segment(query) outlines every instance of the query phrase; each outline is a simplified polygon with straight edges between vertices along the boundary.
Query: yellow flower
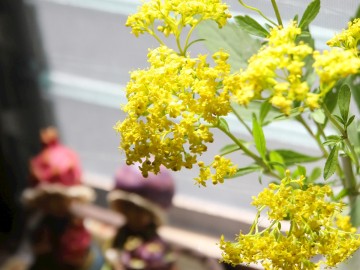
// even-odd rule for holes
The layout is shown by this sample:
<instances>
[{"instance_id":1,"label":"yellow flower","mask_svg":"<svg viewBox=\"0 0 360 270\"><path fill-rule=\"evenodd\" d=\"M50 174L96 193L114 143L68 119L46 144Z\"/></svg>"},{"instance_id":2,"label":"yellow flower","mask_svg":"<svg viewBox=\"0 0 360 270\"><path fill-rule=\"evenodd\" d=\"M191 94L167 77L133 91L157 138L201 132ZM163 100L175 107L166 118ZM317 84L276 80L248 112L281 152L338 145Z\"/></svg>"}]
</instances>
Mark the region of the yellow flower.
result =
<instances>
[{"instance_id":1,"label":"yellow flower","mask_svg":"<svg viewBox=\"0 0 360 270\"><path fill-rule=\"evenodd\" d=\"M339 49L333 49L329 51L326 50L322 53L318 52L314 52L314 62L313 66L320 79L321 89L325 89L322 95L326 94L327 91L331 89L338 80L346 77L352 74L358 73L360 68L360 59L352 51L348 51Z\"/></svg>"},{"instance_id":2,"label":"yellow flower","mask_svg":"<svg viewBox=\"0 0 360 270\"><path fill-rule=\"evenodd\" d=\"M149 68L144 70L136 70L131 73L131 79L126 88L128 103L122 108L127 114L126 119L114 127L120 133L122 138L120 146L125 152L128 165L140 161L142 173L147 176L148 171L158 172L161 164L175 171L179 170L183 167L190 168L197 162L197 157L207 150L206 143L213 143L213 136L205 122L212 124L217 123L219 116L227 115L231 110L229 93L221 88L221 81L231 70L226 62L228 55L224 52L220 51L214 54L215 66L211 67L206 61L206 56L200 55L196 58L180 56L164 45L148 53Z\"/></svg>"},{"instance_id":3,"label":"yellow flower","mask_svg":"<svg viewBox=\"0 0 360 270\"><path fill-rule=\"evenodd\" d=\"M353 20L353 21L348 23L348 29L344 30L340 33L336 35L330 40L326 43L330 46L333 47L339 47L343 48L347 50L352 50L357 53L358 49L357 48L358 42L360 38L360 19L358 18Z\"/></svg>"},{"instance_id":4,"label":"yellow flower","mask_svg":"<svg viewBox=\"0 0 360 270\"><path fill-rule=\"evenodd\" d=\"M220 0L189 0L185 1L179 0L150 0L142 5L136 14L129 16L126 25L132 28L132 33L137 36L144 33L148 33L152 35L155 33L155 25L157 25L157 30L161 32L166 36L172 34L176 36L180 35L182 28L188 25L193 26L204 20L214 20L220 28L225 25L227 21L227 19L231 17L227 5Z\"/></svg>"},{"instance_id":5,"label":"yellow flower","mask_svg":"<svg viewBox=\"0 0 360 270\"><path fill-rule=\"evenodd\" d=\"M281 270L318 269L323 264L332 267L343 261L360 247L360 236L356 234L349 223L349 218L339 216L345 204L328 201L331 190L330 186L304 185L304 177L295 180L291 179L289 171L287 171L287 176L278 184L271 184L257 196L253 198L253 203L258 209L258 214L248 234L240 233L236 242L225 241L223 236L220 240L220 247L223 252L223 260L234 265L242 263L261 263L265 269ZM260 232L257 224L263 209L268 209L267 214L272 224ZM281 225L286 219L290 224L290 231L280 231ZM313 258L321 254L326 260L315 262Z\"/></svg>"},{"instance_id":6,"label":"yellow flower","mask_svg":"<svg viewBox=\"0 0 360 270\"><path fill-rule=\"evenodd\" d=\"M221 156L217 155L214 158L214 160L210 165L206 166L203 162L199 162L198 164L200 168L200 172L199 177L195 178L195 181L197 181L199 185L206 186L206 181L210 179L211 179L213 184L215 185L218 183L223 183L225 177L229 177L233 176L236 172L237 170L237 166L233 164L231 160ZM214 171L214 173L211 172L212 168Z\"/></svg>"},{"instance_id":7,"label":"yellow flower","mask_svg":"<svg viewBox=\"0 0 360 270\"><path fill-rule=\"evenodd\" d=\"M278 107L284 114L289 114L295 102L303 102L304 107L308 104L306 100L310 91L310 87L303 77L303 70L305 63L305 58L313 54L312 48L305 44L301 43L296 43L296 37L301 33L301 29L297 27L296 22L291 22L286 28L276 27L272 29L268 38L268 43L260 49L258 53L254 55L249 59L247 68L224 79L224 88L233 94L235 102L244 105L255 99L262 99L270 97L270 101L274 107Z\"/></svg>"}]
</instances>

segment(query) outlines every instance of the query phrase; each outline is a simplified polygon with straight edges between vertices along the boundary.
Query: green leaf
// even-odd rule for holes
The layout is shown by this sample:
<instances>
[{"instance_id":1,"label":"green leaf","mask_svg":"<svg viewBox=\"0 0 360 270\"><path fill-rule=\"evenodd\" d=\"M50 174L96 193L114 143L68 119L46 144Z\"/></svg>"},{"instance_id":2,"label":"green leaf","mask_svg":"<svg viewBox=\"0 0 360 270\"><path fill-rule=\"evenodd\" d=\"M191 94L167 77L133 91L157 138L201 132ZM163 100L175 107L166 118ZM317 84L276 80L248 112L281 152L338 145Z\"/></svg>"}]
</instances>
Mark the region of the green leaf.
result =
<instances>
[{"instance_id":1,"label":"green leaf","mask_svg":"<svg viewBox=\"0 0 360 270\"><path fill-rule=\"evenodd\" d=\"M354 121L348 126L348 137L352 145L353 143L355 150L358 154L359 158L360 156L360 121L358 120Z\"/></svg>"},{"instance_id":2,"label":"green leaf","mask_svg":"<svg viewBox=\"0 0 360 270\"><path fill-rule=\"evenodd\" d=\"M279 153L275 151L271 151L269 154L269 160L270 160L269 164L272 165L274 169L278 172L282 178L285 174L285 172L286 166L283 157Z\"/></svg>"},{"instance_id":3,"label":"green leaf","mask_svg":"<svg viewBox=\"0 0 360 270\"><path fill-rule=\"evenodd\" d=\"M235 18L234 18L238 25L244 30L250 34L253 35L265 38L269 36L269 32L257 22L257 21L250 17L246 15L244 16L235 16Z\"/></svg>"},{"instance_id":4,"label":"green leaf","mask_svg":"<svg viewBox=\"0 0 360 270\"><path fill-rule=\"evenodd\" d=\"M226 145L222 148L221 149L219 153L221 155L228 154L236 151L240 149L242 149L236 144L229 144L227 145Z\"/></svg>"},{"instance_id":5,"label":"green leaf","mask_svg":"<svg viewBox=\"0 0 360 270\"><path fill-rule=\"evenodd\" d=\"M269 112L272 107L272 105L267 101L266 101L262 103L260 109L260 113L259 117L260 117L259 121L262 126L263 126L264 121Z\"/></svg>"},{"instance_id":6,"label":"green leaf","mask_svg":"<svg viewBox=\"0 0 360 270\"><path fill-rule=\"evenodd\" d=\"M335 196L334 196L333 200L334 198L334 201L338 201L342 199L343 198L348 195L348 189L345 188L343 189Z\"/></svg>"},{"instance_id":7,"label":"green leaf","mask_svg":"<svg viewBox=\"0 0 360 270\"><path fill-rule=\"evenodd\" d=\"M311 113L311 117L312 117L314 121L320 124L324 124L325 122L326 117L324 112L322 111L324 110L318 109L316 110Z\"/></svg>"},{"instance_id":8,"label":"green leaf","mask_svg":"<svg viewBox=\"0 0 360 270\"><path fill-rule=\"evenodd\" d=\"M293 19L293 21L298 22L298 16L299 18L298 14L296 14Z\"/></svg>"},{"instance_id":9,"label":"green leaf","mask_svg":"<svg viewBox=\"0 0 360 270\"><path fill-rule=\"evenodd\" d=\"M346 127L350 126L353 121L354 121L355 117L355 115L352 115L348 120L346 124Z\"/></svg>"},{"instance_id":10,"label":"green leaf","mask_svg":"<svg viewBox=\"0 0 360 270\"><path fill-rule=\"evenodd\" d=\"M300 175L307 177L306 176L306 168L303 166L299 165L297 166L297 170L299 174Z\"/></svg>"},{"instance_id":11,"label":"green leaf","mask_svg":"<svg viewBox=\"0 0 360 270\"><path fill-rule=\"evenodd\" d=\"M333 117L337 119L338 122L344 125L347 123L343 120L343 118L339 116L334 114Z\"/></svg>"},{"instance_id":12,"label":"green leaf","mask_svg":"<svg viewBox=\"0 0 360 270\"><path fill-rule=\"evenodd\" d=\"M261 126L258 122L255 114L253 114L253 129L252 131L255 143L256 148L258 151L258 152L264 161L265 160L266 152L266 142L264 134Z\"/></svg>"},{"instance_id":13,"label":"green leaf","mask_svg":"<svg viewBox=\"0 0 360 270\"><path fill-rule=\"evenodd\" d=\"M220 117L219 120L219 128L226 131L226 132L230 133L229 126L227 122L224 118Z\"/></svg>"},{"instance_id":14,"label":"green leaf","mask_svg":"<svg viewBox=\"0 0 360 270\"><path fill-rule=\"evenodd\" d=\"M320 0L315 0L311 2L306 9L299 23L299 27L302 29L306 29L309 25L316 17L320 10Z\"/></svg>"},{"instance_id":15,"label":"green leaf","mask_svg":"<svg viewBox=\"0 0 360 270\"><path fill-rule=\"evenodd\" d=\"M326 141L322 144L324 145L327 146L325 145L331 146L337 144L338 144L344 139L340 136L336 135L331 135L326 137Z\"/></svg>"},{"instance_id":16,"label":"green leaf","mask_svg":"<svg viewBox=\"0 0 360 270\"><path fill-rule=\"evenodd\" d=\"M258 172L262 170L262 167L256 164L252 164L252 165L246 167L240 168L238 168L236 173L230 177L224 177L225 179L229 179L238 177L246 175L254 172Z\"/></svg>"},{"instance_id":17,"label":"green leaf","mask_svg":"<svg viewBox=\"0 0 360 270\"><path fill-rule=\"evenodd\" d=\"M338 97L338 92L339 91L333 90L327 93L325 97L324 102L326 106L330 112L333 112L336 106Z\"/></svg>"},{"instance_id":18,"label":"green leaf","mask_svg":"<svg viewBox=\"0 0 360 270\"><path fill-rule=\"evenodd\" d=\"M326 161L324 169L323 176L325 180L329 179L335 172L338 164L338 160L339 144L336 144L332 149Z\"/></svg>"},{"instance_id":19,"label":"green leaf","mask_svg":"<svg viewBox=\"0 0 360 270\"><path fill-rule=\"evenodd\" d=\"M322 172L321 168L317 167L315 167L312 171L309 177L308 178L307 184L308 183L312 183L314 182L321 176Z\"/></svg>"},{"instance_id":20,"label":"green leaf","mask_svg":"<svg viewBox=\"0 0 360 270\"><path fill-rule=\"evenodd\" d=\"M321 159L323 157L319 157L311 156L301 153L292 150L282 149L276 149L275 151L282 156L283 159L286 166L290 166L298 163L302 163L313 162Z\"/></svg>"},{"instance_id":21,"label":"green leaf","mask_svg":"<svg viewBox=\"0 0 360 270\"><path fill-rule=\"evenodd\" d=\"M354 75L352 75L347 77L345 80L346 84L348 84L352 92L352 95L356 105L357 105L358 110L360 111L360 75L358 74ZM360 11L360 7L359 5L359 9Z\"/></svg>"},{"instance_id":22,"label":"green leaf","mask_svg":"<svg viewBox=\"0 0 360 270\"><path fill-rule=\"evenodd\" d=\"M228 62L230 65L233 72L246 67L248 59L254 54L256 53L261 46L261 42L248 34L248 33L240 28L237 24L233 23L229 23L220 29L218 27L216 23L211 21L205 21L198 25L196 29L197 33L196 33L199 38L205 39L204 44L208 50L212 53L214 53L222 49L227 52L230 56Z\"/></svg>"},{"instance_id":23,"label":"green leaf","mask_svg":"<svg viewBox=\"0 0 360 270\"><path fill-rule=\"evenodd\" d=\"M342 118L344 123L346 123L348 118L350 104L351 96L351 91L349 86L345 84L345 85L342 86L339 92L338 99L338 104L340 112Z\"/></svg>"}]
</instances>

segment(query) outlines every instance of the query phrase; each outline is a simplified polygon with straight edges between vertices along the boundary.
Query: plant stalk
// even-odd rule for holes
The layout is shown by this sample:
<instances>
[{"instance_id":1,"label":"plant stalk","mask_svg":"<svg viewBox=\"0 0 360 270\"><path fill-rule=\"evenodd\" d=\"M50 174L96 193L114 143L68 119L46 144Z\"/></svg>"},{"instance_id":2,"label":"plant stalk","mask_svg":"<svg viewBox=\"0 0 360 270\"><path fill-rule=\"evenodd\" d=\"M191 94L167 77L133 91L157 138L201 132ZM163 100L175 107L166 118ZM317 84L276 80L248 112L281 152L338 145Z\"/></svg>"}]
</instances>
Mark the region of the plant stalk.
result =
<instances>
[{"instance_id":1,"label":"plant stalk","mask_svg":"<svg viewBox=\"0 0 360 270\"><path fill-rule=\"evenodd\" d=\"M279 25L282 26L283 26L282 20L280 14L276 1L277 0L271 0L272 5L277 19Z\"/></svg>"}]
</instances>

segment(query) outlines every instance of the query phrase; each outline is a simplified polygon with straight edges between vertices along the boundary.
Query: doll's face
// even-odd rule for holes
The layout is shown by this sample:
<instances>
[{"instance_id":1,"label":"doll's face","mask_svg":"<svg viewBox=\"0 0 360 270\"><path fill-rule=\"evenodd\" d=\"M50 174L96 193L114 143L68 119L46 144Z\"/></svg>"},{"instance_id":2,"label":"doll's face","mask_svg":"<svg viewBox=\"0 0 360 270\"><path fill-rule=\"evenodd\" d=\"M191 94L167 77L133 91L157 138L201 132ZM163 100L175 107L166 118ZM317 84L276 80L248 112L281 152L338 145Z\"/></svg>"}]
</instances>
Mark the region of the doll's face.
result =
<instances>
[{"instance_id":1,"label":"doll's face","mask_svg":"<svg viewBox=\"0 0 360 270\"><path fill-rule=\"evenodd\" d=\"M72 201L71 199L63 194L57 193L50 194L45 192L38 200L37 204L39 208L43 210L45 214L47 214L58 217L63 217L68 215L69 213L69 208Z\"/></svg>"},{"instance_id":2,"label":"doll's face","mask_svg":"<svg viewBox=\"0 0 360 270\"><path fill-rule=\"evenodd\" d=\"M127 226L131 228L134 231L141 231L147 228L149 225L154 223L154 217L152 213L145 209L139 206L138 206L131 202L125 201L119 201L116 206L116 209L126 217L127 222Z\"/></svg>"}]
</instances>

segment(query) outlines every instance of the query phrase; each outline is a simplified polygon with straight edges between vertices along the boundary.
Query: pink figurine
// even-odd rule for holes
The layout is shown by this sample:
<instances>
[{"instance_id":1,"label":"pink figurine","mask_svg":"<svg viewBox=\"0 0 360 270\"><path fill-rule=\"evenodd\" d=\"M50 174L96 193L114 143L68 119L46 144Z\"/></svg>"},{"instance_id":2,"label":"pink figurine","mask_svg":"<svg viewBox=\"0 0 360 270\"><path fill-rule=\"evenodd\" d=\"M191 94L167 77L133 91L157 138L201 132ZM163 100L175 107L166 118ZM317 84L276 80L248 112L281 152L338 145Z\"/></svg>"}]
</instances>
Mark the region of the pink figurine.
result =
<instances>
[{"instance_id":1,"label":"pink figurine","mask_svg":"<svg viewBox=\"0 0 360 270\"><path fill-rule=\"evenodd\" d=\"M82 218L76 217L71 213L70 207L74 202L83 203L87 203L93 201L95 197L94 191L90 188L81 185L81 170L79 160L75 152L59 143L57 132L55 128L48 128L41 131L41 140L43 144L43 150L30 161L30 175L31 187L25 190L23 194L23 200L25 204L37 212L41 214L41 219L36 225L31 235L31 244L34 255L34 262L30 268L32 270L60 270L101 269L102 262L100 257L94 255L94 246L91 240L91 236L84 226Z\"/></svg>"}]
</instances>

